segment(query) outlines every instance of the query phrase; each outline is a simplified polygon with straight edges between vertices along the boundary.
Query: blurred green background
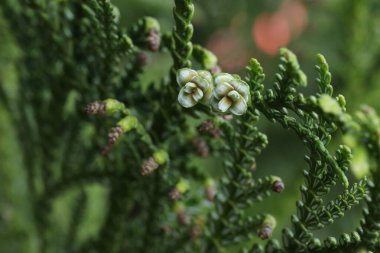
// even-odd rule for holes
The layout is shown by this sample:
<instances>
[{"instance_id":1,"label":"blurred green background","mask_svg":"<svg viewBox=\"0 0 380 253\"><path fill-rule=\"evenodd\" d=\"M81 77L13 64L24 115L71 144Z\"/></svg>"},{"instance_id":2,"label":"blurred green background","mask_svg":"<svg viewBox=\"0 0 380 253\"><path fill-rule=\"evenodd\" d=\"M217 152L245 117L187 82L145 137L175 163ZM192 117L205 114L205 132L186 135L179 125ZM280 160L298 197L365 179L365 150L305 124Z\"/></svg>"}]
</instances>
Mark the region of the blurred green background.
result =
<instances>
[{"instance_id":1,"label":"blurred green background","mask_svg":"<svg viewBox=\"0 0 380 253\"><path fill-rule=\"evenodd\" d=\"M219 63L223 70L232 73L244 73L244 67L252 56L262 63L267 76L266 85L271 85L278 61L276 50L281 46L286 46L297 54L301 65L309 78L309 85L304 91L307 95L316 90L314 83L314 74L315 55L320 52L328 59L333 76L333 84L336 92L345 95L350 113L354 112L362 104L368 104L380 111L380 0L311 0L307 1L295 0L195 0L196 12L194 19L194 42L205 46L219 56ZM15 141L15 135L4 108L0 107L0 252L36 252L36 241L26 187L26 176L21 166L19 146ZM258 176L273 174L282 177L286 185L286 189L283 194L273 196L254 209L271 213L278 219L279 228L290 225L290 215L295 212L295 201L300 198L298 189L302 182L302 170L307 167L303 159L306 150L294 134L264 121L259 128L268 134L270 144L259 159L256 172ZM122 26L128 27L142 16L153 16L161 22L163 31L170 31L173 25L172 10L174 3L170 0L112 0L120 11L120 22ZM95 231L104 210L104 189L100 186L93 186L85 189L90 195L88 203L92 203L85 228L80 231L80 236L84 238ZM167 72L171 64L170 58L165 52L151 56L151 63L143 76L143 83L147 83L160 77ZM350 231L358 224L360 208L358 207L336 223L316 235L323 237ZM57 219L65 223L65 198L70 198L70 193L55 201ZM1 46L6 42L0 32L0 64L6 65L1 56ZM3 71L3 77L12 78L10 72ZM281 228L277 229L274 236L280 238ZM197 163L201 167L207 161L200 159ZM343 190L338 187L335 193Z\"/></svg>"}]
</instances>

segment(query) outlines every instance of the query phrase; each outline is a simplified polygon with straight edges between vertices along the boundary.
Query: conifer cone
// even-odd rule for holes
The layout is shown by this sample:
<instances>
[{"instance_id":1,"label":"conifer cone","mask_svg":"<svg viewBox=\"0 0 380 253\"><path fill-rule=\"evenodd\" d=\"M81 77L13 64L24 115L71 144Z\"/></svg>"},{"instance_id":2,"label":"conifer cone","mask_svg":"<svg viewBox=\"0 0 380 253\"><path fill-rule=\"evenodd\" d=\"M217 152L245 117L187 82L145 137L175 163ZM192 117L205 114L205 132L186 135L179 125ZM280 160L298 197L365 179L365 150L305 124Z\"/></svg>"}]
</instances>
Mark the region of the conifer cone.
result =
<instances>
[{"instance_id":1,"label":"conifer cone","mask_svg":"<svg viewBox=\"0 0 380 253\"><path fill-rule=\"evenodd\" d=\"M100 115L102 116L106 114L106 102L102 101L94 101L96 102L89 103L84 109L85 112L89 115Z\"/></svg>"},{"instance_id":2,"label":"conifer cone","mask_svg":"<svg viewBox=\"0 0 380 253\"><path fill-rule=\"evenodd\" d=\"M110 132L108 134L108 142L106 146L103 149L101 153L104 156L106 156L111 150L113 146L116 142L121 136L123 133L122 127L118 126L117 127L111 128Z\"/></svg>"},{"instance_id":3,"label":"conifer cone","mask_svg":"<svg viewBox=\"0 0 380 253\"><path fill-rule=\"evenodd\" d=\"M108 135L108 143L112 145L120 138L123 133L123 131L121 127L119 126L112 128Z\"/></svg>"},{"instance_id":4,"label":"conifer cone","mask_svg":"<svg viewBox=\"0 0 380 253\"><path fill-rule=\"evenodd\" d=\"M154 171L159 167L159 165L155 160L153 157L149 157L148 159L143 162L141 169L141 174L144 176L151 174Z\"/></svg>"}]
</instances>

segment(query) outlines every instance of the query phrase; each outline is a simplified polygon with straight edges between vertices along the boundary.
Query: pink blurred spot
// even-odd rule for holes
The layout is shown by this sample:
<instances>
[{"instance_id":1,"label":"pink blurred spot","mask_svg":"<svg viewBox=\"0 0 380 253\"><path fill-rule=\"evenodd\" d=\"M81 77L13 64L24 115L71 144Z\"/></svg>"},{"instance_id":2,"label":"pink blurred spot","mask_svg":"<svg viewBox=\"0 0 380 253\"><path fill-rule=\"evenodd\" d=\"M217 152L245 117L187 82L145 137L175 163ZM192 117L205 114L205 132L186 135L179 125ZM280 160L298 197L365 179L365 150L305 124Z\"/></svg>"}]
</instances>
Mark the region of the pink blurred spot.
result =
<instances>
[{"instance_id":1,"label":"pink blurred spot","mask_svg":"<svg viewBox=\"0 0 380 253\"><path fill-rule=\"evenodd\" d=\"M308 24L308 15L307 10L304 4L297 0L292 0L294 1L288 1L284 2L284 3L279 11L280 12L284 15L285 15L288 20L291 29L291 33L296 36L300 35L306 28Z\"/></svg>"},{"instance_id":2,"label":"pink blurred spot","mask_svg":"<svg viewBox=\"0 0 380 253\"><path fill-rule=\"evenodd\" d=\"M285 15L278 13L271 14L269 13L263 13L257 17L253 25L252 30L252 36L258 48L269 55L273 55L277 54L279 48L285 46L289 43L290 37L290 29L288 21Z\"/></svg>"},{"instance_id":3,"label":"pink blurred spot","mask_svg":"<svg viewBox=\"0 0 380 253\"><path fill-rule=\"evenodd\" d=\"M220 30L212 34L207 44L207 48L214 52L218 58L219 63L223 70L230 72L235 72L242 69L246 64L249 59L250 53L244 43L244 42L239 34L231 30L225 30Z\"/></svg>"},{"instance_id":4,"label":"pink blurred spot","mask_svg":"<svg viewBox=\"0 0 380 253\"><path fill-rule=\"evenodd\" d=\"M291 38L298 36L305 30L308 24L308 15L306 7L298 0L288 0L283 3L278 11L274 13L264 13L258 16L254 22L252 29L252 36L258 48L262 51L270 55L274 55L277 54L279 48L285 46L290 42Z\"/></svg>"}]
</instances>

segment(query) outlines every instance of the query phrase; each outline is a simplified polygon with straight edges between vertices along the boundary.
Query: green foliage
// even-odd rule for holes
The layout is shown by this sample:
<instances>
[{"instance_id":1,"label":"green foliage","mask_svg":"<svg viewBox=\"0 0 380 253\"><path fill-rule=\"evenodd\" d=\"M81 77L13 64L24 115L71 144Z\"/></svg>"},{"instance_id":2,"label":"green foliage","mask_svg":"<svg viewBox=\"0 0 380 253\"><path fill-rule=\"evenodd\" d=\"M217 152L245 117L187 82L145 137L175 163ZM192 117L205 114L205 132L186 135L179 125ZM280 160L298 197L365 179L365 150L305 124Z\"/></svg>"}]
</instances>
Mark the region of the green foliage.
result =
<instances>
[{"instance_id":1,"label":"green foliage","mask_svg":"<svg viewBox=\"0 0 380 253\"><path fill-rule=\"evenodd\" d=\"M162 34L159 22L151 17L141 18L127 30L120 26L118 9L109 0L61 1L31 0L5 0L0 6L0 103L5 108L18 139L28 191L28 199L37 239L37 252L257 252L341 252L365 250L380 251L380 140L380 120L372 109L366 107L354 118L346 112L346 102L342 94L334 97L329 66L322 55L317 55L316 78L317 93L306 96L301 89L307 85L307 79L298 62L296 55L284 48L280 50L280 62L273 87L266 87L264 70L256 59L250 59L245 77L219 72L215 55L201 46L192 44L194 6L191 0L175 0L173 30ZM258 129L263 118L293 132L305 144L307 168L303 170L304 180L290 226L283 229L281 243L275 238L259 244L257 239L268 240L277 225L275 217L267 212L252 212L252 207L275 193L281 193L285 188L283 180L276 176L257 177L255 171L258 157L268 145L268 137ZM174 65L161 79L145 88L137 85L146 64L146 51L165 53L169 51ZM361 201L365 202L361 224L356 230L335 237L319 238L313 233L335 222ZM371 173L357 182L350 182L347 173L351 165L352 151L364 149ZM86 231L84 224L89 222L93 211L90 207L93 198L88 190L91 184L101 185L103 192L94 198L104 198L106 205L98 208L103 210L93 231ZM216 158L225 171L220 179L210 170L194 166L195 155ZM354 139L352 150L338 141L331 146L331 140L340 134ZM57 207L57 200L71 195L71 199L63 200L69 217L56 218L62 211ZM192 71L191 66L200 66L200 70ZM194 122L203 122L197 129Z\"/></svg>"}]
</instances>

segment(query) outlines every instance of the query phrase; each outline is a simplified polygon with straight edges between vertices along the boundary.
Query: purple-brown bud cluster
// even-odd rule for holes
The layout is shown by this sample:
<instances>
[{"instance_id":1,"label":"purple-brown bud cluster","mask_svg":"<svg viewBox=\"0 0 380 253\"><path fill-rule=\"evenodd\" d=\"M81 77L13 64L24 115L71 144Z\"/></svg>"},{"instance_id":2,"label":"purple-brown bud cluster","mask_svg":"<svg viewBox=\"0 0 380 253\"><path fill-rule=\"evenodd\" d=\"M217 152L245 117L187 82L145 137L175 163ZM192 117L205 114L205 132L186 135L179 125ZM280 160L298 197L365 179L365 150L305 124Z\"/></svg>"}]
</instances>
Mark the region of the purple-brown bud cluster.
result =
<instances>
[{"instance_id":1,"label":"purple-brown bud cluster","mask_svg":"<svg viewBox=\"0 0 380 253\"><path fill-rule=\"evenodd\" d=\"M108 143L113 145L121 136L123 133L123 131L121 127L117 126L117 127L112 128L108 135Z\"/></svg>"},{"instance_id":2,"label":"purple-brown bud cluster","mask_svg":"<svg viewBox=\"0 0 380 253\"><path fill-rule=\"evenodd\" d=\"M94 101L96 102L89 103L84 109L85 112L89 115L97 115L104 116L106 113L106 102L104 101Z\"/></svg>"},{"instance_id":3,"label":"purple-brown bud cluster","mask_svg":"<svg viewBox=\"0 0 380 253\"><path fill-rule=\"evenodd\" d=\"M215 126L213 122L211 120L207 120L199 125L197 129L200 134L205 134L209 135L213 138L219 138L221 134L221 130Z\"/></svg>"},{"instance_id":4,"label":"purple-brown bud cluster","mask_svg":"<svg viewBox=\"0 0 380 253\"><path fill-rule=\"evenodd\" d=\"M176 188L175 188L169 192L169 196L170 200L175 201L180 199L182 195L182 193Z\"/></svg>"},{"instance_id":5,"label":"purple-brown bud cluster","mask_svg":"<svg viewBox=\"0 0 380 253\"><path fill-rule=\"evenodd\" d=\"M153 157L149 157L148 159L144 161L141 167L141 175L145 176L150 174L156 170L159 166L159 165Z\"/></svg>"},{"instance_id":6,"label":"purple-brown bud cluster","mask_svg":"<svg viewBox=\"0 0 380 253\"><path fill-rule=\"evenodd\" d=\"M183 225L187 225L190 224L190 217L188 215L185 210L179 210L181 211L177 212L177 219L179 223Z\"/></svg>"},{"instance_id":7,"label":"purple-brown bud cluster","mask_svg":"<svg viewBox=\"0 0 380 253\"><path fill-rule=\"evenodd\" d=\"M140 66L144 66L148 64L149 62L149 58L147 54L143 52L141 52L137 54L136 59L136 63Z\"/></svg>"},{"instance_id":8,"label":"purple-brown bud cluster","mask_svg":"<svg viewBox=\"0 0 380 253\"><path fill-rule=\"evenodd\" d=\"M197 137L193 139L192 140L192 144L196 152L200 157L204 157L205 158L209 156L209 148L207 144L202 138Z\"/></svg>"},{"instance_id":9,"label":"purple-brown bud cluster","mask_svg":"<svg viewBox=\"0 0 380 253\"><path fill-rule=\"evenodd\" d=\"M153 52L155 52L159 50L161 42L161 38L160 33L158 30L153 28L153 29L150 30L146 39L147 45L149 50Z\"/></svg>"},{"instance_id":10,"label":"purple-brown bud cluster","mask_svg":"<svg viewBox=\"0 0 380 253\"><path fill-rule=\"evenodd\" d=\"M120 126L116 126L118 127L111 128L110 132L108 134L108 142L106 146L107 147L104 147L101 153L105 156L106 155L110 152L113 146L120 137L122 136L123 132L122 128Z\"/></svg>"},{"instance_id":11,"label":"purple-brown bud cluster","mask_svg":"<svg viewBox=\"0 0 380 253\"><path fill-rule=\"evenodd\" d=\"M260 229L258 232L258 236L263 240L265 240L269 238L272 234L273 230L272 226L269 224L264 224Z\"/></svg>"},{"instance_id":12,"label":"purple-brown bud cluster","mask_svg":"<svg viewBox=\"0 0 380 253\"><path fill-rule=\"evenodd\" d=\"M207 186L205 189L205 195L207 199L208 200L212 202L214 199L216 195L216 190L215 186Z\"/></svg>"}]
</instances>

